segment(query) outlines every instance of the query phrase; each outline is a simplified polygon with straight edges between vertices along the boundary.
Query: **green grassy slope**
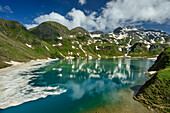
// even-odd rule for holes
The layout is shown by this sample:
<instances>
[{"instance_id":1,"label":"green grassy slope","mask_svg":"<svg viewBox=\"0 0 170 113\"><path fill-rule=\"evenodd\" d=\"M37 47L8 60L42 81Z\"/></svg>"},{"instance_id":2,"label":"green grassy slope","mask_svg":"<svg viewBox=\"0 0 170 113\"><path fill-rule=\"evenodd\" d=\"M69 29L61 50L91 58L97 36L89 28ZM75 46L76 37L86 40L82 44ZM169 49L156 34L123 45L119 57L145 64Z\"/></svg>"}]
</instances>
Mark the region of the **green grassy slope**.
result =
<instances>
[{"instance_id":1,"label":"green grassy slope","mask_svg":"<svg viewBox=\"0 0 170 113\"><path fill-rule=\"evenodd\" d=\"M34 45L32 46L33 48L28 47L23 43L19 41L15 40L12 39L6 36L0 32L0 67L2 67L9 66L5 64L4 61L11 61L11 60L15 61L24 62L37 59L44 59L48 57L54 58L57 57L59 58L62 57L58 52L57 50L52 47L52 46L45 42L41 41L41 46L39 45ZM46 46L47 48L48 46L49 50L47 50Z\"/></svg>"},{"instance_id":2,"label":"green grassy slope","mask_svg":"<svg viewBox=\"0 0 170 113\"><path fill-rule=\"evenodd\" d=\"M150 70L155 71L159 71L153 75L151 79L146 82L140 89L139 91L134 98L138 101L144 104L144 105L151 106L148 108L153 108L155 111L160 112L170 112L170 64L170 48L167 48L166 50L159 55L157 60L153 66L152 66Z\"/></svg>"},{"instance_id":3,"label":"green grassy slope","mask_svg":"<svg viewBox=\"0 0 170 113\"><path fill-rule=\"evenodd\" d=\"M44 59L48 57L53 58L63 58L58 51L58 50L53 47L48 43L44 41L39 39L30 33L24 26L19 23L15 21L9 21L2 19L0 19L0 68L5 67L10 65L3 63L6 61L12 61L10 60L17 61L23 61L21 62L29 61L35 59ZM31 47L31 48L27 46L28 45L32 46Z\"/></svg>"},{"instance_id":4,"label":"green grassy slope","mask_svg":"<svg viewBox=\"0 0 170 113\"><path fill-rule=\"evenodd\" d=\"M139 91L136 96L136 100L151 107L157 111L168 112L170 112L170 80L169 82L170 78L170 68L166 68L168 69L165 69L155 74L154 75L151 79L147 81L144 85Z\"/></svg>"},{"instance_id":5,"label":"green grassy slope","mask_svg":"<svg viewBox=\"0 0 170 113\"><path fill-rule=\"evenodd\" d=\"M167 44L160 44L156 43L149 46L151 47L148 49L146 44L142 43L136 43L131 47L131 51L129 52L129 56L134 57L148 57L153 56L151 57L158 55L163 51L164 51L165 47L166 48L170 46Z\"/></svg>"},{"instance_id":6,"label":"green grassy slope","mask_svg":"<svg viewBox=\"0 0 170 113\"><path fill-rule=\"evenodd\" d=\"M1 51L0 49L1 54L0 58L1 62L0 65L7 65L2 62L4 61L8 61L12 60L17 61L28 61L32 59L43 58L48 58L46 57L55 58L73 57L78 58L106 58L116 56L123 56L128 52L126 47L129 40L128 38L120 40L118 40L119 44L116 44L111 37L107 34L103 33L99 31L92 32L95 33L102 33L101 37L91 38L88 31L81 27L77 27L71 30L70 31L67 27L55 22L50 21L44 22L38 26L29 30L28 30L22 25L18 21L5 20L0 18L0 43ZM131 49L133 50L127 55L134 57L143 57L147 56L147 57L159 54L163 49L167 47L167 45L157 44L152 45L150 50L147 49L146 44L140 44L136 42L133 42L134 46ZM25 46L27 45L33 46L32 48Z\"/></svg>"},{"instance_id":7,"label":"green grassy slope","mask_svg":"<svg viewBox=\"0 0 170 113\"><path fill-rule=\"evenodd\" d=\"M70 33L69 29L66 27L56 22L48 21L46 22L41 23L39 26L38 26L34 28L30 29L30 32L39 38L43 40L48 41L56 40L56 41L58 40L57 37L64 37L62 38L68 37L66 36L70 34Z\"/></svg>"},{"instance_id":8,"label":"green grassy slope","mask_svg":"<svg viewBox=\"0 0 170 113\"><path fill-rule=\"evenodd\" d=\"M0 68L1 67L5 66L5 62L4 64L3 61L8 61L12 60L17 61L28 61L32 59L42 58L46 58L46 56L42 55L30 48L25 45L19 41L14 40L6 36L0 32L0 60L1 64Z\"/></svg>"},{"instance_id":9,"label":"green grassy slope","mask_svg":"<svg viewBox=\"0 0 170 113\"><path fill-rule=\"evenodd\" d=\"M155 62L154 66L153 64L152 67L148 70L151 71L157 71L161 69L164 69L169 67L170 69L170 47L168 48L160 54Z\"/></svg>"},{"instance_id":10,"label":"green grassy slope","mask_svg":"<svg viewBox=\"0 0 170 113\"><path fill-rule=\"evenodd\" d=\"M34 44L38 44L39 42L38 43L37 38L32 35L31 34L23 25L16 21L6 20L0 18L0 31L5 35L8 37L14 39L12 40L16 40L19 41L23 43Z\"/></svg>"},{"instance_id":11,"label":"green grassy slope","mask_svg":"<svg viewBox=\"0 0 170 113\"><path fill-rule=\"evenodd\" d=\"M82 34L89 34L89 32L83 28L81 27L77 27L71 30L71 32L72 35L77 35L81 33Z\"/></svg>"}]
</instances>

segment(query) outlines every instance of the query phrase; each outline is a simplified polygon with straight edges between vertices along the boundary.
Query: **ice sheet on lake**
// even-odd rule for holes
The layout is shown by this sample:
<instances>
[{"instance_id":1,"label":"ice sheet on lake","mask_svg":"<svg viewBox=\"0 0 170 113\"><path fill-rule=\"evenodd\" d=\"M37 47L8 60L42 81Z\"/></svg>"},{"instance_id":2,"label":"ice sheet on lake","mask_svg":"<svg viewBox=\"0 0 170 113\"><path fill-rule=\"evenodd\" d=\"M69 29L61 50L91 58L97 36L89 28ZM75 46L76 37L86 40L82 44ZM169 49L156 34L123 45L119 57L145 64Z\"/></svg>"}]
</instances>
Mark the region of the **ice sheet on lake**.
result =
<instances>
[{"instance_id":1,"label":"ice sheet on lake","mask_svg":"<svg viewBox=\"0 0 170 113\"><path fill-rule=\"evenodd\" d=\"M19 69L10 71L6 73L5 74L5 75L0 74L0 108L3 109L11 106L15 106L23 103L28 101L35 100L40 98L44 98L49 95L57 95L67 91L64 89L59 88L59 86L53 87L48 87L50 86L45 87L41 87L31 86L32 85L28 83L32 80L29 80L33 77L36 77L39 72L35 73L30 72L38 69L43 66L47 65L47 62L41 62L41 64L30 66L26 67L22 66ZM27 75L19 75L25 73ZM13 67L8 67L11 68Z\"/></svg>"}]
</instances>

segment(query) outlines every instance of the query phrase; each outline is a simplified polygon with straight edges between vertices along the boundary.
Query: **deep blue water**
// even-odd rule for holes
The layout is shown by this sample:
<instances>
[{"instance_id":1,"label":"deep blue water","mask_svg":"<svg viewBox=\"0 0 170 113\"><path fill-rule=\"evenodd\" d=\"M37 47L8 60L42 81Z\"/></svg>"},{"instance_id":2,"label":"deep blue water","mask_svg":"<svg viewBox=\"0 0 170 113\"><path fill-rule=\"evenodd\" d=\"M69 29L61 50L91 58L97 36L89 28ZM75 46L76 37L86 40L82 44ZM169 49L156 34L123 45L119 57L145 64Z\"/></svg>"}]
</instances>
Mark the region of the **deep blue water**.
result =
<instances>
[{"instance_id":1,"label":"deep blue water","mask_svg":"<svg viewBox=\"0 0 170 113\"><path fill-rule=\"evenodd\" d=\"M29 97L30 100L31 96L29 95L35 96L46 97L43 95L50 95L45 98L40 98L36 100L26 102L17 106L15 106L0 110L0 113L73 113L82 112L90 108L90 109L100 107L103 103L107 103L109 100L116 104L120 98L117 92L125 89L148 80L148 77L144 74L146 74L149 67L153 64L153 60L141 59L94 59L90 60L86 59L79 59L75 60L62 60L54 61L49 63L45 66L37 69L30 72L25 71L17 76L24 77L31 76L27 82L28 88L23 88L18 95L24 95L19 99L21 100ZM15 98L17 102L18 98ZM109 98L113 98L111 101ZM10 101L10 97L9 100L6 101Z\"/></svg>"}]
</instances>

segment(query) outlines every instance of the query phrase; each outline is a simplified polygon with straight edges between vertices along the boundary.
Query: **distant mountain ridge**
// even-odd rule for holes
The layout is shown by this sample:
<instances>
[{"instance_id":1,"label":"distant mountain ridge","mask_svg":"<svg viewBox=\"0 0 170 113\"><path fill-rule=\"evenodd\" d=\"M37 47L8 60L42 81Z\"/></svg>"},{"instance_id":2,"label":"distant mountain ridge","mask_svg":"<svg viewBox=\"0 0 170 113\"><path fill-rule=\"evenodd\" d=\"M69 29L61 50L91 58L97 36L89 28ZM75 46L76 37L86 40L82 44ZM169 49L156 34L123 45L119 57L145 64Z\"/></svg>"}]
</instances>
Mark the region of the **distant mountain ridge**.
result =
<instances>
[{"instance_id":1,"label":"distant mountain ridge","mask_svg":"<svg viewBox=\"0 0 170 113\"><path fill-rule=\"evenodd\" d=\"M121 38L119 37L122 36L122 38L127 38L131 39L135 38L137 40L141 42L148 43L163 43L170 42L170 39L168 38L169 36L168 34L162 31L154 30L145 30L141 29L128 26L124 28L122 28L120 27L114 30L113 33L114 33L113 37L117 38ZM146 40L148 42L143 42Z\"/></svg>"},{"instance_id":2,"label":"distant mountain ridge","mask_svg":"<svg viewBox=\"0 0 170 113\"><path fill-rule=\"evenodd\" d=\"M17 51L23 53L23 55L7 54L7 47L6 43L0 42L1 52L0 57L0 61L3 65L7 61L13 60L16 61L28 61L33 59L42 58L48 58L46 57L53 58L102 58L125 57L153 57L157 55L166 48L169 47L170 41L170 36L166 33L161 31L149 30L144 30L128 26L129 27L115 29L112 33L105 34L100 31L95 31L90 33L82 27L77 27L71 30L70 30L65 26L59 23L50 21L44 22L38 26L28 30L21 24L19 22L15 21L0 19L0 31L2 35L0 35L0 39L4 40L3 36L8 38L5 38L10 42L15 41L15 44L20 46L16 48L11 46L10 48L11 52L15 53L14 51L22 46L27 50L31 51L26 53L23 51ZM21 60L20 56L25 56ZM35 57L29 57L33 55ZM12 57L16 56L17 58ZM6 59L3 58L6 57Z\"/></svg>"}]
</instances>

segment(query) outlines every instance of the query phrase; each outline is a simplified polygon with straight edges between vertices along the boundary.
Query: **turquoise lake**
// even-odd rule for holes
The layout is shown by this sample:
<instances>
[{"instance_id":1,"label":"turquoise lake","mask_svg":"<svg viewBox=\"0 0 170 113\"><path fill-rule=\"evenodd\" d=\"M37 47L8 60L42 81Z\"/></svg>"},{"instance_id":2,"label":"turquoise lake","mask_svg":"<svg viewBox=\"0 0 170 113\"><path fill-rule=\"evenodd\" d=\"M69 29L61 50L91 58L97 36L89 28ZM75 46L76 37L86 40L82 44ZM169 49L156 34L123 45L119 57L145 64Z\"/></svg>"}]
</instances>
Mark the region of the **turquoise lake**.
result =
<instances>
[{"instance_id":1,"label":"turquoise lake","mask_svg":"<svg viewBox=\"0 0 170 113\"><path fill-rule=\"evenodd\" d=\"M11 72L9 76L13 77L12 81L4 77L0 78L6 85L0 86L1 90L0 95L0 113L70 113L93 112L117 112L127 105L131 110L138 109L134 107L138 103L133 101L133 95L131 91L131 87L137 85L142 84L150 78L146 75L149 68L154 62L153 60L143 59L134 59L116 58L114 59L85 59L63 60L58 60L45 63L42 67L41 64L37 64L31 67L37 67L26 70L22 70L15 72ZM141 105L141 110L145 110L149 112ZM135 105L133 106L127 101L132 101L130 102ZM136 107L140 106L139 104ZM8 87L12 89L8 89ZM12 86L9 85L12 84Z\"/></svg>"}]
</instances>

